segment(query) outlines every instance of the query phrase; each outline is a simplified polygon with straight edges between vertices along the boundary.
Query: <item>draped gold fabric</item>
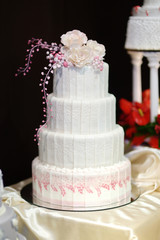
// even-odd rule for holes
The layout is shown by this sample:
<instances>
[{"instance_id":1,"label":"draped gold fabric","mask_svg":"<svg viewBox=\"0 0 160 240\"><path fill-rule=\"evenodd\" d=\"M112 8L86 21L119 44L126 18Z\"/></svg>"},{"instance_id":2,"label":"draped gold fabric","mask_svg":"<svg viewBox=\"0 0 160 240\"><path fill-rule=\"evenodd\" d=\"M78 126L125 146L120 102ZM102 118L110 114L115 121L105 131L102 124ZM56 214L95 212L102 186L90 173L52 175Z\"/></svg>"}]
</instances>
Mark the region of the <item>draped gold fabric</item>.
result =
<instances>
[{"instance_id":1,"label":"draped gold fabric","mask_svg":"<svg viewBox=\"0 0 160 240\"><path fill-rule=\"evenodd\" d=\"M26 236L28 240L36 240L34 239L43 240L160 240L160 151L156 149L146 148L142 148L129 152L127 155L132 164L132 178L133 184L137 186L141 193L140 197L135 201L125 206L109 210L88 212L70 212L66 211L50 210L32 205L21 198L19 191L27 184L32 181L30 179L26 180L10 187L6 187L3 196L3 201L13 207L19 217L19 231Z\"/></svg>"}]
</instances>

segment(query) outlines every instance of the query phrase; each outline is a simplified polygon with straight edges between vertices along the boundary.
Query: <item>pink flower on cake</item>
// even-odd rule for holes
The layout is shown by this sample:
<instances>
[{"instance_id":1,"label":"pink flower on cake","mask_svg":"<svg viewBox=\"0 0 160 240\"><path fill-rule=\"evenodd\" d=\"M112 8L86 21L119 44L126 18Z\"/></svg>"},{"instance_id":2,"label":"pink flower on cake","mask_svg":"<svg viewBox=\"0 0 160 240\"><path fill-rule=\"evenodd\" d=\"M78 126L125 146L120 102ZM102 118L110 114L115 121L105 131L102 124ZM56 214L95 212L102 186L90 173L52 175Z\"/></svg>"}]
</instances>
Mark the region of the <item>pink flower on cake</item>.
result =
<instances>
[{"instance_id":1,"label":"pink flower on cake","mask_svg":"<svg viewBox=\"0 0 160 240\"><path fill-rule=\"evenodd\" d=\"M77 48L72 48L67 51L66 50L66 54L65 56L68 62L70 62L74 65L78 67L82 67L86 65L91 63L93 58L92 52L90 48L84 45L84 46Z\"/></svg>"},{"instance_id":2,"label":"pink flower on cake","mask_svg":"<svg viewBox=\"0 0 160 240\"><path fill-rule=\"evenodd\" d=\"M80 184L75 187L77 188L79 193L82 194L83 194L83 192L85 188L84 184Z\"/></svg>"},{"instance_id":3,"label":"pink flower on cake","mask_svg":"<svg viewBox=\"0 0 160 240\"><path fill-rule=\"evenodd\" d=\"M67 193L66 192L63 186L59 186L61 193L62 197L63 196Z\"/></svg>"},{"instance_id":4,"label":"pink flower on cake","mask_svg":"<svg viewBox=\"0 0 160 240\"><path fill-rule=\"evenodd\" d=\"M75 47L79 47L83 45L84 43L85 45L87 41L87 37L86 34L85 34L78 30L72 30L74 31L70 31L65 34L64 33L61 37L61 43L65 46L69 48Z\"/></svg>"},{"instance_id":5,"label":"pink flower on cake","mask_svg":"<svg viewBox=\"0 0 160 240\"><path fill-rule=\"evenodd\" d=\"M52 191L58 192L57 188L53 185L51 185L51 188L54 190Z\"/></svg>"},{"instance_id":6,"label":"pink flower on cake","mask_svg":"<svg viewBox=\"0 0 160 240\"><path fill-rule=\"evenodd\" d=\"M104 183L104 185L103 183L101 187L106 189L109 190L110 190L110 186L108 184Z\"/></svg>"},{"instance_id":7,"label":"pink flower on cake","mask_svg":"<svg viewBox=\"0 0 160 240\"><path fill-rule=\"evenodd\" d=\"M42 192L42 185L40 180L38 180L38 185L41 192Z\"/></svg>"},{"instance_id":8,"label":"pink flower on cake","mask_svg":"<svg viewBox=\"0 0 160 240\"><path fill-rule=\"evenodd\" d=\"M105 49L104 45L97 43L97 41L89 40L88 39L87 45L91 50L94 57L97 56L101 59L103 59L103 58L105 55Z\"/></svg>"}]
</instances>

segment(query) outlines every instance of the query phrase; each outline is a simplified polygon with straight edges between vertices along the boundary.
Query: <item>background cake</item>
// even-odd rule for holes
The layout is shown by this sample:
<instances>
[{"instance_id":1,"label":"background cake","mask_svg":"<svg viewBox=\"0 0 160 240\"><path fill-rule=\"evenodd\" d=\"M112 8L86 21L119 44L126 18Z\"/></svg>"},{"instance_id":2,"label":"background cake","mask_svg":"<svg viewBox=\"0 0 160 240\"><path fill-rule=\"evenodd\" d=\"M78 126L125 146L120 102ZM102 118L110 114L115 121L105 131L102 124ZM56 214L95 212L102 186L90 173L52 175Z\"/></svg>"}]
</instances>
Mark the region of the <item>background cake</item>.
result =
<instances>
[{"instance_id":1,"label":"background cake","mask_svg":"<svg viewBox=\"0 0 160 240\"><path fill-rule=\"evenodd\" d=\"M138 6L135 6L132 10L132 15L129 19L127 29L127 33L125 47L127 49L137 50L135 49L142 50L160 50L160 0L144 0L144 3L142 7Z\"/></svg>"},{"instance_id":2,"label":"background cake","mask_svg":"<svg viewBox=\"0 0 160 240\"><path fill-rule=\"evenodd\" d=\"M63 45L59 53L49 55L50 61L53 61L54 75L53 93L49 95L47 101L48 105L47 118L47 124L40 128L39 133L39 156L34 160L32 165L33 183L33 194L36 203L37 199L42 205L46 202L61 208L70 207L75 209L93 207L99 208L104 206L124 204L130 201L131 189L130 162L124 156L124 133L122 127L116 125L115 114L115 97L108 93L108 64L103 62L103 57L105 53L104 46L92 40L88 40L85 34L77 30L74 30L61 36L61 41Z\"/></svg>"},{"instance_id":3,"label":"background cake","mask_svg":"<svg viewBox=\"0 0 160 240\"><path fill-rule=\"evenodd\" d=\"M6 204L2 204L2 199L1 199L3 188L2 173L0 169L0 240L25 240L26 238L22 236L22 235L17 232L18 225L18 221L14 212L12 208L8 207Z\"/></svg>"},{"instance_id":4,"label":"background cake","mask_svg":"<svg viewBox=\"0 0 160 240\"><path fill-rule=\"evenodd\" d=\"M128 102L124 99L120 99L120 106L122 113L120 116L120 123L124 128L126 137L132 145L141 145L141 144L156 148L160 148L159 133L160 133L159 122L159 79L160 45L160 0L144 0L142 7L138 6L135 6L132 11L132 15L129 19L127 26L127 30L125 46L126 49L131 58L132 70L132 102ZM147 62L148 69L143 68ZM145 82L149 85L146 91Z\"/></svg>"}]
</instances>

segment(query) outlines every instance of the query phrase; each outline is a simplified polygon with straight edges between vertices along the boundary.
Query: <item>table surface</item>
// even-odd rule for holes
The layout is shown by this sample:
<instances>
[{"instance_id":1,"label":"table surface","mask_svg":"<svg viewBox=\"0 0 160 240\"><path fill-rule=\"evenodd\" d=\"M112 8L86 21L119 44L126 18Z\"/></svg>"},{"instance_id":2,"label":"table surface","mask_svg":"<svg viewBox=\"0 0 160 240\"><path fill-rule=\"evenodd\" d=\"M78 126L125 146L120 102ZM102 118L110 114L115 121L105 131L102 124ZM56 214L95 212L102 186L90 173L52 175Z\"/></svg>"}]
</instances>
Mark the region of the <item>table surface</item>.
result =
<instances>
[{"instance_id":1,"label":"table surface","mask_svg":"<svg viewBox=\"0 0 160 240\"><path fill-rule=\"evenodd\" d=\"M19 231L26 236L28 240L36 240L34 239L43 240L73 240L119 240L160 240L160 192L154 192L154 193L141 196L135 201L125 206L113 209L89 212L75 212L51 210L35 206L27 202L19 195L22 188L31 182L31 179L28 179L10 187L6 187L3 196L3 201L12 207L17 213L19 220Z\"/></svg>"}]
</instances>

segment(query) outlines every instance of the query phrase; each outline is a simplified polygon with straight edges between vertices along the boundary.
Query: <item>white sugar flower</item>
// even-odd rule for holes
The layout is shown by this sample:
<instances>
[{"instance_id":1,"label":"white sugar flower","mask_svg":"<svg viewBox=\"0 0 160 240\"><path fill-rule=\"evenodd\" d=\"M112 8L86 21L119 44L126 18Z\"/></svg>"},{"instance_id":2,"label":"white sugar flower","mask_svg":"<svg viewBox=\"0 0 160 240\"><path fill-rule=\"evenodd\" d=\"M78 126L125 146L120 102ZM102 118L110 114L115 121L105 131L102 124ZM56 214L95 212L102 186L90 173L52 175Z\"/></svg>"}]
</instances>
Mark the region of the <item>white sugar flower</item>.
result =
<instances>
[{"instance_id":1,"label":"white sugar flower","mask_svg":"<svg viewBox=\"0 0 160 240\"><path fill-rule=\"evenodd\" d=\"M65 46L69 48L74 47L79 47L86 43L87 42L87 38L86 34L85 34L78 30L72 30L74 31L70 31L65 34L64 33L61 37L61 43Z\"/></svg>"},{"instance_id":2,"label":"white sugar flower","mask_svg":"<svg viewBox=\"0 0 160 240\"><path fill-rule=\"evenodd\" d=\"M103 45L96 42L98 41L88 40L87 45L92 51L92 52L94 56L98 56L100 59L104 59L103 58L105 54L105 49L104 45Z\"/></svg>"},{"instance_id":3,"label":"white sugar flower","mask_svg":"<svg viewBox=\"0 0 160 240\"><path fill-rule=\"evenodd\" d=\"M61 51L62 54L67 55L67 53L69 50L69 48L68 47L62 46L60 51Z\"/></svg>"},{"instance_id":4,"label":"white sugar flower","mask_svg":"<svg viewBox=\"0 0 160 240\"><path fill-rule=\"evenodd\" d=\"M84 46L77 48L72 48L67 51L66 50L65 56L67 60L68 61L70 62L74 65L78 67L83 67L85 65L89 64L93 61L93 57L92 52L90 48L84 45Z\"/></svg>"}]
</instances>

